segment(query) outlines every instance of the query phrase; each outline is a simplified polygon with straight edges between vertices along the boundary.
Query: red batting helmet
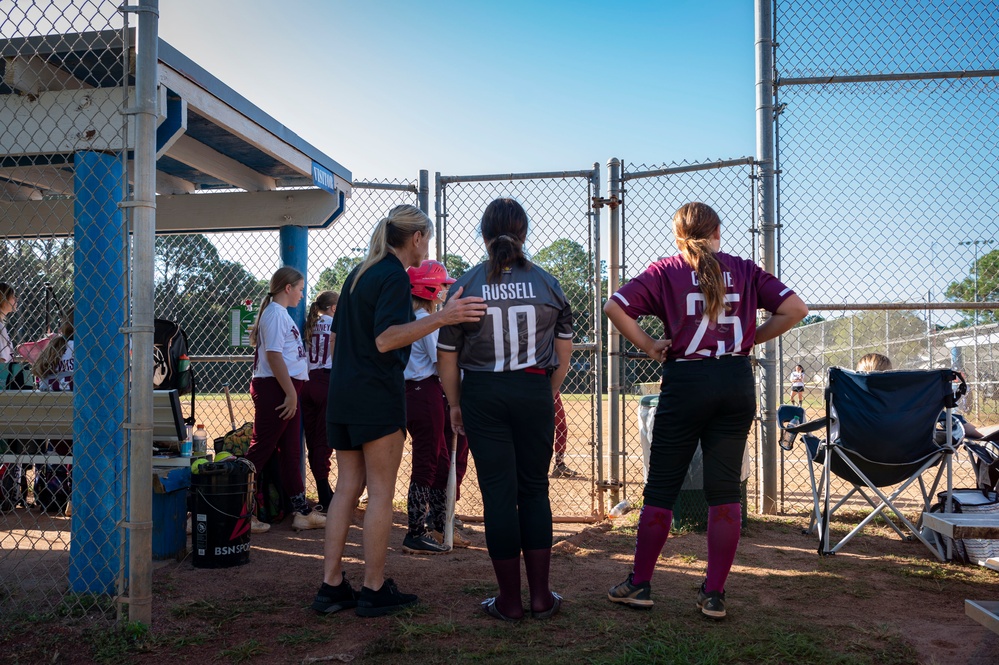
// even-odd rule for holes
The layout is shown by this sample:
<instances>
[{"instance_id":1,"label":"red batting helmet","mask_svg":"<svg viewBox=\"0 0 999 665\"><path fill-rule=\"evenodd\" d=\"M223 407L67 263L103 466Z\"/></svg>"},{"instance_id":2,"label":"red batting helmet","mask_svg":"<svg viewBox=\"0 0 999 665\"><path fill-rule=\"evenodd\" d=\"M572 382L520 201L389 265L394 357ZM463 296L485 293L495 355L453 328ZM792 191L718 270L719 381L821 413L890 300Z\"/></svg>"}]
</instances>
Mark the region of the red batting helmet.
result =
<instances>
[{"instance_id":1,"label":"red batting helmet","mask_svg":"<svg viewBox=\"0 0 999 665\"><path fill-rule=\"evenodd\" d=\"M409 267L407 271L410 278L412 295L427 300L435 300L444 286L453 284L456 280L450 278L444 265L434 260L424 260L419 267Z\"/></svg>"}]
</instances>

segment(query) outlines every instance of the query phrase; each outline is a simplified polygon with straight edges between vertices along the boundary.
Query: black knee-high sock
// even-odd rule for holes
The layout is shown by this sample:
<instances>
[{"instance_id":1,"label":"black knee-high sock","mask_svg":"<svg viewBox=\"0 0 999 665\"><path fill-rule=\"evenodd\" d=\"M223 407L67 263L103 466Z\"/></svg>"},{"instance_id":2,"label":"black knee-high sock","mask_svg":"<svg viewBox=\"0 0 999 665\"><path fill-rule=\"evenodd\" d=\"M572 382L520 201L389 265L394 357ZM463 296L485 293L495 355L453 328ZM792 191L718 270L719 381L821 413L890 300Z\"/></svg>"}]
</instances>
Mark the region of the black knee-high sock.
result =
<instances>
[{"instance_id":1,"label":"black knee-high sock","mask_svg":"<svg viewBox=\"0 0 999 665\"><path fill-rule=\"evenodd\" d=\"M447 506L446 495L446 490L430 488L430 522L435 530L439 532L443 532L446 519Z\"/></svg>"},{"instance_id":2,"label":"black knee-high sock","mask_svg":"<svg viewBox=\"0 0 999 665\"><path fill-rule=\"evenodd\" d=\"M308 515L311 511L311 508L308 504L304 492L297 495L290 497L290 501L293 511Z\"/></svg>"},{"instance_id":3,"label":"black knee-high sock","mask_svg":"<svg viewBox=\"0 0 999 665\"><path fill-rule=\"evenodd\" d=\"M409 489L407 500L407 505L408 527L410 535L418 536L426 532L426 527L425 523L430 505L430 498L433 490L429 487L411 483Z\"/></svg>"},{"instance_id":4,"label":"black knee-high sock","mask_svg":"<svg viewBox=\"0 0 999 665\"><path fill-rule=\"evenodd\" d=\"M334 493L328 479L317 479L317 487L318 501L325 509L329 509L332 499Z\"/></svg>"}]
</instances>

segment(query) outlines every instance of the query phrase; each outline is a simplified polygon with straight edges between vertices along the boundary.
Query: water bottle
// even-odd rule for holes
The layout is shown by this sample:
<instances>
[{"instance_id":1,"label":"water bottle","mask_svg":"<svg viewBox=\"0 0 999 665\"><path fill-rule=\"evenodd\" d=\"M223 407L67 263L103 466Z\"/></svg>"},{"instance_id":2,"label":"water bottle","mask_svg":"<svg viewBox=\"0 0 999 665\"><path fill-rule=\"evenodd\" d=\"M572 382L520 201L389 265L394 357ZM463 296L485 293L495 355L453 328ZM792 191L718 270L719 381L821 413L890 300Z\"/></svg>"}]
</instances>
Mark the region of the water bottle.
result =
<instances>
[{"instance_id":1,"label":"water bottle","mask_svg":"<svg viewBox=\"0 0 999 665\"><path fill-rule=\"evenodd\" d=\"M186 439L180 443L180 457L191 457L193 448L192 429L190 425L187 425L186 430Z\"/></svg>"},{"instance_id":2,"label":"water bottle","mask_svg":"<svg viewBox=\"0 0 999 665\"><path fill-rule=\"evenodd\" d=\"M789 427L795 427L799 425L801 421L800 420L798 416L794 416L791 420L789 424Z\"/></svg>"},{"instance_id":3,"label":"water bottle","mask_svg":"<svg viewBox=\"0 0 999 665\"><path fill-rule=\"evenodd\" d=\"M193 432L192 439L192 445L193 455L197 457L207 455L207 447L208 435L203 424L197 424L197 429Z\"/></svg>"},{"instance_id":4,"label":"water bottle","mask_svg":"<svg viewBox=\"0 0 999 665\"><path fill-rule=\"evenodd\" d=\"M631 511L632 507L631 503L626 499L621 501L617 504L609 511L608 515L613 518L620 517Z\"/></svg>"}]
</instances>

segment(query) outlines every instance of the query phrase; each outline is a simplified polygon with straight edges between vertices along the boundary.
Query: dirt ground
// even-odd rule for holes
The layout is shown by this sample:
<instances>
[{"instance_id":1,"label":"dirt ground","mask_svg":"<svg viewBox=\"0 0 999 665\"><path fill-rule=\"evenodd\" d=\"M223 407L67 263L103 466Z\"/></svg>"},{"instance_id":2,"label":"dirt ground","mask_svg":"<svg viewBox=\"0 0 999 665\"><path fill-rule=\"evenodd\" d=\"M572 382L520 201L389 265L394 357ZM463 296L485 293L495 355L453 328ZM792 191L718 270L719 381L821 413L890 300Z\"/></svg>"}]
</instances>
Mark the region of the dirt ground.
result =
<instances>
[{"instance_id":1,"label":"dirt ground","mask_svg":"<svg viewBox=\"0 0 999 665\"><path fill-rule=\"evenodd\" d=\"M477 603L496 591L481 524L466 524L472 547L443 556L423 557L402 554L404 514L396 513L387 570L403 590L420 594L419 609L397 618L361 619L349 611L322 618L308 609L322 572L322 531L294 533L287 522L253 538L250 564L226 569L197 569L190 560L161 562L154 574L153 640L142 649L105 662L137 662L175 665L179 662L311 663L316 662L424 662L406 657L415 642L431 640L440 662L462 662L482 648L474 662L541 662L538 651L529 659L507 645L544 636L545 662L578 662L579 647L596 632L625 621L635 640L669 625L707 631L692 602L706 562L706 542L703 533L681 533L670 536L653 580L654 610L639 613L606 602L606 590L629 573L634 534L628 516L615 523L556 525L551 586L566 598L562 613L549 622L526 621L516 625L502 624L482 614ZM936 563L920 543L902 542L882 528L860 537L835 557L819 558L812 537L801 534L801 518L753 518L745 531L727 588L729 616L722 625L729 631L752 630L756 619L772 613L777 623L834 631L846 651L855 639L885 638L900 653L888 662L999 664L999 638L964 615L964 598L999 599L999 574L980 568ZM58 624L19 635L16 653L0 642L0 662L93 663L95 651L72 646L80 630ZM356 586L361 579L360 521L364 512L358 508L347 551L346 572ZM619 660L607 639L599 639L582 662L658 662L644 659ZM821 662L886 662L877 654L869 659ZM740 662L788 662L778 658ZM523 624L545 624L532 632Z\"/></svg>"},{"instance_id":2,"label":"dirt ground","mask_svg":"<svg viewBox=\"0 0 999 665\"><path fill-rule=\"evenodd\" d=\"M861 537L836 557L819 558L812 538L801 533L802 520L769 518L752 521L744 534L728 586L730 622L737 624L761 609L777 609L820 630L892 631L900 628L921 663L999 663L999 638L964 615L964 598L999 599L999 574L984 569L935 564L921 544L902 542L885 531ZM217 640L228 644L250 634L268 649L249 659L254 663L287 663L334 656L363 661L371 646L383 638L389 619L365 620L346 612L328 618L315 617L307 608L320 581L322 566L322 532L295 533L282 523L266 534L253 536L251 562L245 566L220 570L195 569L189 560L164 564L154 574L154 631L161 632L205 630L177 609L227 598L276 603L275 611L262 615L238 615L227 620ZM683 533L670 537L653 579L654 598L659 604L651 613L637 613L605 602L605 590L628 575L634 531L605 522L594 525L557 525L551 585L566 598L563 614L551 622L553 632L571 631L582 615L592 613L639 622L654 622L672 613L694 614L693 597L703 574L707 546L703 533ZM397 514L386 572L405 590L420 594L423 610L410 620L417 624L445 614L461 634L491 622L479 611L478 602L495 591L482 525L468 524L466 531L473 547L446 556L422 557L401 554L403 514ZM280 646L280 636L317 623L329 629L330 642L293 649ZM353 528L345 568L356 585L361 578L360 528ZM167 649L142 656L141 663L173 663L188 656L190 650ZM356 526L364 514L358 509Z\"/></svg>"}]
</instances>

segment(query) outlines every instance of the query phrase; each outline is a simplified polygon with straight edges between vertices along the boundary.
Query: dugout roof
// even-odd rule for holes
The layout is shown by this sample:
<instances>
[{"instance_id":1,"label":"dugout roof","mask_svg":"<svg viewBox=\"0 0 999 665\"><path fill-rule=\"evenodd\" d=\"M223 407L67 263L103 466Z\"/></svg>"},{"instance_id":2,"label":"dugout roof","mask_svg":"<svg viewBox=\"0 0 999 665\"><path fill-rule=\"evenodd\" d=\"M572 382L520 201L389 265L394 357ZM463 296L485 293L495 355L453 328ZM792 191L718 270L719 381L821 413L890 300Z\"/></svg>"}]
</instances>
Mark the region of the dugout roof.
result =
<instances>
[{"instance_id":1,"label":"dugout roof","mask_svg":"<svg viewBox=\"0 0 999 665\"><path fill-rule=\"evenodd\" d=\"M158 44L157 231L166 233L277 229L282 226L326 227L338 217L351 190L351 172L291 131L161 39ZM73 160L77 150L126 151L130 158L135 125L132 121L123 138L119 112L127 92L129 105L134 101L134 70L123 75L125 50L135 53L135 29L38 36L0 41L0 201L5 237L72 234L73 224Z\"/></svg>"}]
</instances>

